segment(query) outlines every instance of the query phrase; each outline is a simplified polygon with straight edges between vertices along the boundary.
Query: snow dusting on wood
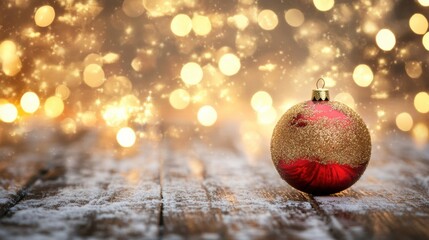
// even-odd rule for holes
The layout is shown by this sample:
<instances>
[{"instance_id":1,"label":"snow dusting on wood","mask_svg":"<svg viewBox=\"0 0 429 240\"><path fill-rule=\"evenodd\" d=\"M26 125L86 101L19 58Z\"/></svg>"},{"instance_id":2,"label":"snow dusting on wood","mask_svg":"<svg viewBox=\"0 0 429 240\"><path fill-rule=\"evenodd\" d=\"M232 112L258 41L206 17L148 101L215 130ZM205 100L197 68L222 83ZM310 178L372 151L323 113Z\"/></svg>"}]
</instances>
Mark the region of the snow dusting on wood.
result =
<instances>
[{"instance_id":1,"label":"snow dusting on wood","mask_svg":"<svg viewBox=\"0 0 429 240\"><path fill-rule=\"evenodd\" d=\"M80 138L63 141L56 140L46 144L40 143L37 151L23 144L22 149L9 146L0 147L1 162L0 203L3 215L0 219L0 239L67 239L71 238L114 239L314 239L394 238L418 239L429 235L427 224L429 220L429 190L428 147L417 148L402 136L393 136L386 143L376 143L370 165L360 181L346 191L330 196L313 196L302 193L292 188L279 177L272 164L268 152L268 147L257 156L248 156L233 127L226 132L204 132L212 138L201 138L191 135L170 136L166 133L163 140L146 141L137 149L128 152L106 151L110 146L97 143L100 136L91 132L84 135Z\"/></svg>"}]
</instances>

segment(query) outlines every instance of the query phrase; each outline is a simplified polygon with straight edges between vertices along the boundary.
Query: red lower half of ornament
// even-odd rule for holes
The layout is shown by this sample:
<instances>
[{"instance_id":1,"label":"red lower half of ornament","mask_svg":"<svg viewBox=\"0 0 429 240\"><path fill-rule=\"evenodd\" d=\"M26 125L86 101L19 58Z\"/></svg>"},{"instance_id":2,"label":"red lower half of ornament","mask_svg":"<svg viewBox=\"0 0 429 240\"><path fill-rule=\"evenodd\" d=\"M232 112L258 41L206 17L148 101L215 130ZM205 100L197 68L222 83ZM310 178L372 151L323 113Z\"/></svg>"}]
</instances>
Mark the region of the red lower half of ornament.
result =
<instances>
[{"instance_id":1,"label":"red lower half of ornament","mask_svg":"<svg viewBox=\"0 0 429 240\"><path fill-rule=\"evenodd\" d=\"M326 195L342 191L353 185L361 176L365 170L367 165L366 163L356 167L342 164L325 164L321 163L316 159L298 159L287 163L284 161L280 161L277 167L277 169L284 180L293 187L304 192L316 195Z\"/></svg>"}]
</instances>

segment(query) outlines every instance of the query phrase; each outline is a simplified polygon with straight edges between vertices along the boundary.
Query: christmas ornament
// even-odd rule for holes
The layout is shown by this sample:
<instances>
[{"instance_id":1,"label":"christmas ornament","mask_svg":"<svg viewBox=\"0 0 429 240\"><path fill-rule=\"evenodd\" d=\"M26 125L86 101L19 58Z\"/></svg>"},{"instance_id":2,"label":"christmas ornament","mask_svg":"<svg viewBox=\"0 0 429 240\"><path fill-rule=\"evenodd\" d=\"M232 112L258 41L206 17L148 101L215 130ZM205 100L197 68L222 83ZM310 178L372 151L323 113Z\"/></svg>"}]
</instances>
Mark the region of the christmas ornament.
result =
<instances>
[{"instance_id":1,"label":"christmas ornament","mask_svg":"<svg viewBox=\"0 0 429 240\"><path fill-rule=\"evenodd\" d=\"M319 79L316 85L317 89L313 90L312 100L297 104L288 110L281 118L274 129L271 144L271 153L273 162L281 177L293 187L304 192L316 195L325 195L342 191L355 183L363 173L369 161L371 152L371 141L368 129L359 115L346 105L335 101L329 101L329 91L324 88L325 83L323 79ZM324 85L319 89L319 83Z\"/></svg>"}]
</instances>

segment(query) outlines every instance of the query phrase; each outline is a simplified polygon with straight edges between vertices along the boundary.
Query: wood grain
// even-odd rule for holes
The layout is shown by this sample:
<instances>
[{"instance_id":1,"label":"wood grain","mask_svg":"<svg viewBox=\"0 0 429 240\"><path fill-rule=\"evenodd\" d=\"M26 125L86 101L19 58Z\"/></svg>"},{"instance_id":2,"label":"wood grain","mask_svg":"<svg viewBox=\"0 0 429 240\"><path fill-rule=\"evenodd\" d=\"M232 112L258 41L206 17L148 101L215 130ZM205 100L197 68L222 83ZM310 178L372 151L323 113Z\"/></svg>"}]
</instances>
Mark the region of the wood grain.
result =
<instances>
[{"instance_id":1,"label":"wood grain","mask_svg":"<svg viewBox=\"0 0 429 240\"><path fill-rule=\"evenodd\" d=\"M243 154L232 137L237 135L237 131L226 135L208 132L203 134L211 137L202 139L196 136L184 134L176 138L167 137L166 141L168 154L163 163L162 188L162 193L164 201L163 214L165 231L164 236L178 236L185 239L193 238L230 239L278 239L291 238L295 239L316 238L330 238L330 228L312 207L307 198L301 193L292 189L279 178L271 163L266 161L254 164Z\"/></svg>"},{"instance_id":2,"label":"wood grain","mask_svg":"<svg viewBox=\"0 0 429 240\"><path fill-rule=\"evenodd\" d=\"M54 135L55 131L45 128L38 128L24 134L27 136L23 138L15 137L11 134L1 136L2 140L0 147L0 216L3 216L8 210L11 207L21 200L26 194L29 188L40 178L46 173L47 169L53 167L51 164L54 158L58 157L61 153L61 149L64 147L65 143L60 137ZM14 129L10 129L10 132L13 133Z\"/></svg>"},{"instance_id":3,"label":"wood grain","mask_svg":"<svg viewBox=\"0 0 429 240\"><path fill-rule=\"evenodd\" d=\"M161 199L160 195L158 153L156 143L145 143L138 149L136 154L129 156L125 153L120 160L112 151L99 150L96 144L99 137L89 133L85 138L68 145L64 152L64 158L60 159L61 163L47 173L31 187L28 194L16 205L10 209L6 217L1 219L0 238L27 239L37 237L41 238L64 239L79 237L88 237L101 239L108 238L156 238L158 233Z\"/></svg>"},{"instance_id":4,"label":"wood grain","mask_svg":"<svg viewBox=\"0 0 429 240\"><path fill-rule=\"evenodd\" d=\"M429 175L429 158L427 157L428 149L417 148L408 136L392 134L387 137L388 141L376 143L371 162L361 180L349 189L335 195L323 197L315 197L315 200L320 207L342 230L349 239L427 239L429 235L429 185L427 180Z\"/></svg>"},{"instance_id":5,"label":"wood grain","mask_svg":"<svg viewBox=\"0 0 429 240\"><path fill-rule=\"evenodd\" d=\"M21 144L4 144L0 146L0 172L2 179L0 186L0 199L7 204L2 204L4 216L0 218L0 239L26 239L31 238L54 239L85 238L106 239L286 239L427 239L429 218L429 146L418 147L405 135L392 135L380 142L374 143L373 157L367 170L361 180L349 189L331 196L317 197L302 193L290 187L279 177L272 164L269 155L268 139L262 140L257 152L243 142L237 127L227 125L222 128L196 129L191 125L181 125L167 124L162 129L163 140L145 139L134 149L121 151L111 139L92 131L75 138L69 138L51 133L41 140L27 140Z\"/></svg>"},{"instance_id":6,"label":"wood grain","mask_svg":"<svg viewBox=\"0 0 429 240\"><path fill-rule=\"evenodd\" d=\"M163 143L162 166L161 177L163 204L163 230L160 235L166 239L175 237L193 239L191 238L213 237L217 238L224 231L224 227L219 221L219 215L216 211L212 211L207 193L202 184L205 169L198 157L193 151L189 143L192 142L191 136L182 134L177 137L170 133L176 128L169 128L167 131L168 136L164 138Z\"/></svg>"}]
</instances>

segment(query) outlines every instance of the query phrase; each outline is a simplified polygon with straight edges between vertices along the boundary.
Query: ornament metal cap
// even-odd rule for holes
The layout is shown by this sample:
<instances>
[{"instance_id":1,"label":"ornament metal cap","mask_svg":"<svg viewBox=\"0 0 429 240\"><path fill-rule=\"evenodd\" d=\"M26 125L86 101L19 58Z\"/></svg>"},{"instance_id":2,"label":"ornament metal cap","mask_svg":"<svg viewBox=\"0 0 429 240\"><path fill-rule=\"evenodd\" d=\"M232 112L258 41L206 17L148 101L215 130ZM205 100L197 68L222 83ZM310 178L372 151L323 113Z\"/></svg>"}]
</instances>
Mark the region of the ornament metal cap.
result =
<instances>
[{"instance_id":1,"label":"ornament metal cap","mask_svg":"<svg viewBox=\"0 0 429 240\"><path fill-rule=\"evenodd\" d=\"M319 78L316 83L316 90L315 88L312 92L312 101L329 101L329 90L324 88L325 86L325 81L323 78ZM322 87L319 87L319 83L323 84L322 85Z\"/></svg>"}]
</instances>

